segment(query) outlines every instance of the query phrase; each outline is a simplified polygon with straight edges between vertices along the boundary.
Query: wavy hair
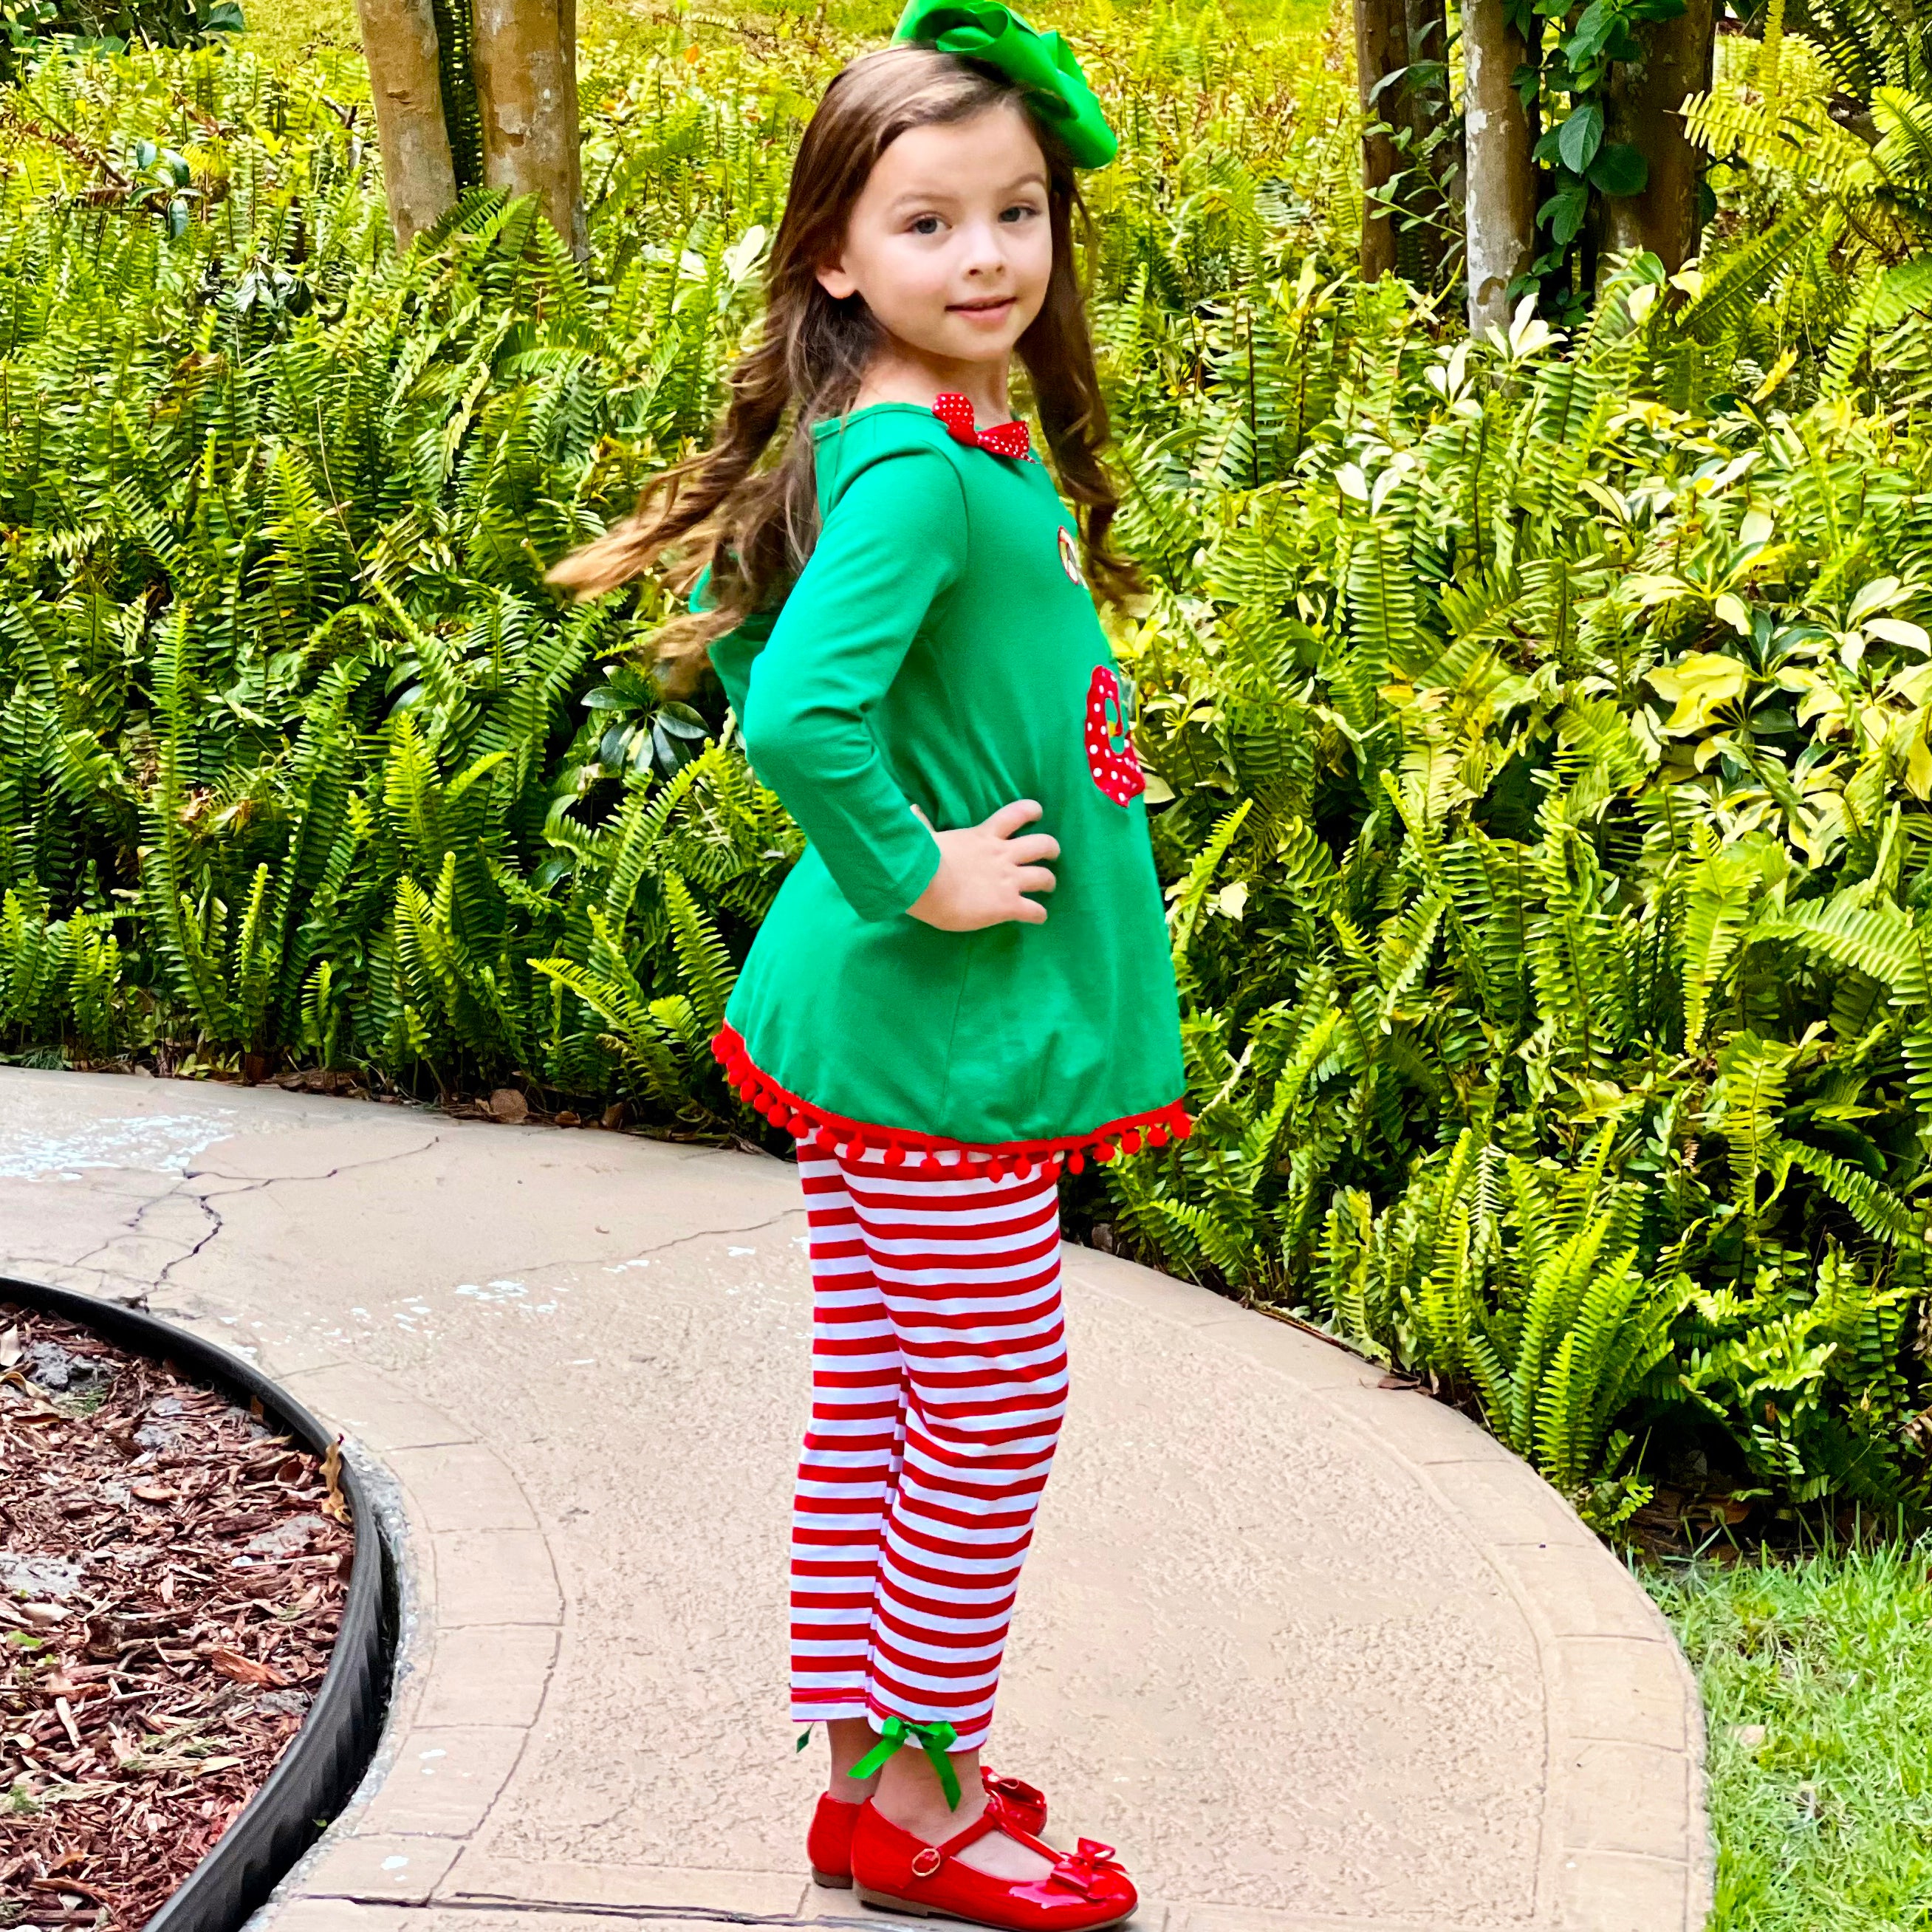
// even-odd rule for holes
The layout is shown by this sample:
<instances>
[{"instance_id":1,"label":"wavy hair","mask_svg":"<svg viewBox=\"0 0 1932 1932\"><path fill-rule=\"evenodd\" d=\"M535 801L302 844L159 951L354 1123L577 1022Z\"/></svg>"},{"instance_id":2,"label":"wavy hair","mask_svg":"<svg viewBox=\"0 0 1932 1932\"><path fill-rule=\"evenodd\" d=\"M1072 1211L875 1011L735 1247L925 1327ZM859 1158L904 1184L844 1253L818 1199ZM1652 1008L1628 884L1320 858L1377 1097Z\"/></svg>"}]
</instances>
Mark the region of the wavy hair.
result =
<instances>
[{"instance_id":1,"label":"wavy hair","mask_svg":"<svg viewBox=\"0 0 1932 1932\"><path fill-rule=\"evenodd\" d=\"M850 409L880 339L878 326L860 296L835 300L818 283L817 270L840 253L851 211L880 154L910 128L961 122L999 105L1028 112L1019 89L997 70L925 47L902 44L865 55L832 80L805 132L765 275L766 308L759 341L728 372L729 400L710 447L648 482L629 516L551 568L550 580L587 598L644 574L670 556L664 580L682 596L708 565L707 609L667 623L653 640L668 682L687 686L699 673L706 645L754 614L775 610L811 554L818 533L812 426ZM1108 547L1119 499L1099 454L1109 434L1072 243L1076 220L1088 240L1093 229L1071 163L1050 127L1028 114L1047 164L1053 266L1042 308L1016 344L1062 489L1076 506L1090 582L1116 603L1141 587L1134 566ZM790 424L775 461L767 453Z\"/></svg>"}]
</instances>

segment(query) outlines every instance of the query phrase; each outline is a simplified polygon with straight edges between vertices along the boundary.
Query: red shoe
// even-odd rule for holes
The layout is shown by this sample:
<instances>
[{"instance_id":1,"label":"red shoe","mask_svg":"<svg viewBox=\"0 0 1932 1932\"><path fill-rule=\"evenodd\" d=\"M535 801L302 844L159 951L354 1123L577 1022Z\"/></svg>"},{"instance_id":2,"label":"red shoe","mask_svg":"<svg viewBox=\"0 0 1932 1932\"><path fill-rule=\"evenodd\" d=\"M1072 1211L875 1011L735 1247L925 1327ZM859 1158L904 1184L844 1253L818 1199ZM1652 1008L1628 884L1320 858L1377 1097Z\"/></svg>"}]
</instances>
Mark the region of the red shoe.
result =
<instances>
[{"instance_id":1,"label":"red shoe","mask_svg":"<svg viewBox=\"0 0 1932 1932\"><path fill-rule=\"evenodd\" d=\"M808 1856L815 1883L831 1888L849 1888L852 1884L850 1850L853 1828L862 1805L842 1802L827 1793L820 1796L808 1838ZM982 1779L991 1804L1002 1808L1007 1816L1024 1832L1036 1835L1044 1829L1048 1810L1045 1796L1034 1786L1015 1778L995 1776L982 1765Z\"/></svg>"},{"instance_id":2,"label":"red shoe","mask_svg":"<svg viewBox=\"0 0 1932 1932\"><path fill-rule=\"evenodd\" d=\"M983 1764L981 1768L982 1784L990 1800L1004 1808L1011 1821L1024 1832L1036 1836L1044 1832L1047 1816L1047 1803L1042 1792L1029 1784L1012 1777L995 1777Z\"/></svg>"},{"instance_id":3,"label":"red shoe","mask_svg":"<svg viewBox=\"0 0 1932 1932\"><path fill-rule=\"evenodd\" d=\"M1124 1922L1138 1907L1137 1892L1108 1846L1083 1838L1076 1852L1060 1854L1015 1825L1001 1804L991 1803L975 1821L942 1845L929 1845L890 1822L868 1800L853 1828L852 1853L854 1886L860 1902L917 1916L935 1916L961 1919L1004 1932L1093 1932ZM1055 1862L1044 1878L1022 1882L998 1879L959 1862L956 1854L994 1831L1000 1831Z\"/></svg>"},{"instance_id":4,"label":"red shoe","mask_svg":"<svg viewBox=\"0 0 1932 1932\"><path fill-rule=\"evenodd\" d=\"M852 1887L850 1851L854 1826L862 1805L842 1802L827 1792L819 1797L806 1844L813 1882L821 1887L844 1889Z\"/></svg>"}]
</instances>

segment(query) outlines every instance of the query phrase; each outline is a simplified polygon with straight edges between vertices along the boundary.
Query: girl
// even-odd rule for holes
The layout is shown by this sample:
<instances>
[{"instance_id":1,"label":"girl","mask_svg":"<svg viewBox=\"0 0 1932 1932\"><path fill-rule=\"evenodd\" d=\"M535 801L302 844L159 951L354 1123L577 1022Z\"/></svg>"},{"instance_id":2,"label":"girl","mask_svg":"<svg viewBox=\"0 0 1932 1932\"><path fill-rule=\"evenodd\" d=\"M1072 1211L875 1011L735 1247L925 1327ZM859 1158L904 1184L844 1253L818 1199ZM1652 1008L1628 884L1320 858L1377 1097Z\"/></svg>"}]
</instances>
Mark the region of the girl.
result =
<instances>
[{"instance_id":1,"label":"girl","mask_svg":"<svg viewBox=\"0 0 1932 1932\"><path fill-rule=\"evenodd\" d=\"M662 638L674 670L705 646L731 698L748 757L809 841L762 926L714 1044L740 1093L798 1139L816 1296L813 1410L798 1475L792 1546L792 1715L826 1723L832 1773L807 1840L815 1876L878 1906L1048 1932L1117 1924L1134 1910L1136 1892L1108 1846L1051 1850L1040 1793L980 1766L1020 1570L1066 1403L1067 1373L1058 1285L1058 1175L1186 1133L1174 984L1120 677L1086 583L1118 599L1136 580L1107 544L1117 499L1096 453L1108 434L1072 247L1076 166L1103 165L1115 145L1069 52L995 4L913 3L891 46L860 58L834 80L806 132L770 264L763 338L731 373L730 404L714 446L657 480L642 511L557 570L582 595L623 582L676 545L694 610ZM1013 354L1023 362L1069 512L1008 404Z\"/></svg>"}]
</instances>

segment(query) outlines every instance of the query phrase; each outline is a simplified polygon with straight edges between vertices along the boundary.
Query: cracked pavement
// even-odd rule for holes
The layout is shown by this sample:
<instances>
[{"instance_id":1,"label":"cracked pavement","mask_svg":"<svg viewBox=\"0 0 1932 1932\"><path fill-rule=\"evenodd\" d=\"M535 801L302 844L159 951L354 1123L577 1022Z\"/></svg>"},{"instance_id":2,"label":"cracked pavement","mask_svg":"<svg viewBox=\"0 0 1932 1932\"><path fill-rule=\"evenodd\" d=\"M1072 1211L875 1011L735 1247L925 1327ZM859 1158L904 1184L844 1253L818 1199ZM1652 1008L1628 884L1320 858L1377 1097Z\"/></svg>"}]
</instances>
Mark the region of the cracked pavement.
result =
<instances>
[{"instance_id":1,"label":"cracked pavement","mask_svg":"<svg viewBox=\"0 0 1932 1932\"><path fill-rule=\"evenodd\" d=\"M229 1087L0 1069L0 1270L136 1304L249 1355L392 1472L408 1516L415 1612L380 1758L353 1806L283 1888L277 1932L446 1932L546 1913L556 1922L892 1924L805 1882L802 1850L818 1752L794 1754L784 1703L788 1492L808 1394L810 1292L795 1174L782 1162L599 1132L454 1123L427 1111ZM1546 1926L1641 1932L1700 1924L1705 1875L1696 1708L1680 1659L1642 1594L1554 1496L1490 1438L1423 1396L1379 1391L1373 1370L1292 1329L1126 1263L1070 1249L1066 1280L1074 1395L1010 1641L992 1760L1049 1790L1056 1826L1118 1844L1143 1888L1141 1932L1538 1932Z\"/></svg>"}]
</instances>

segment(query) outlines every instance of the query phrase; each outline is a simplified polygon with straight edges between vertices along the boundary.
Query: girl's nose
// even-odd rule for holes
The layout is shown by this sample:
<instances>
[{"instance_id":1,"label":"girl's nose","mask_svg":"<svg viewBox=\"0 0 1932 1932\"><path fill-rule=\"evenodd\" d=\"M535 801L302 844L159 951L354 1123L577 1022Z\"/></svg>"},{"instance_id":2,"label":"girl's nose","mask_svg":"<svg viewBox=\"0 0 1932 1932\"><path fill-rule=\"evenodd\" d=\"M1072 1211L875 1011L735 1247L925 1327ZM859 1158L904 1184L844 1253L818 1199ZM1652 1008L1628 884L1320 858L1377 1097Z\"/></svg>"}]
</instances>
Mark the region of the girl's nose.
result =
<instances>
[{"instance_id":1,"label":"girl's nose","mask_svg":"<svg viewBox=\"0 0 1932 1932\"><path fill-rule=\"evenodd\" d=\"M995 224L974 224L963 231L963 267L968 274L984 274L1003 270L1007 260L1003 240Z\"/></svg>"}]
</instances>

